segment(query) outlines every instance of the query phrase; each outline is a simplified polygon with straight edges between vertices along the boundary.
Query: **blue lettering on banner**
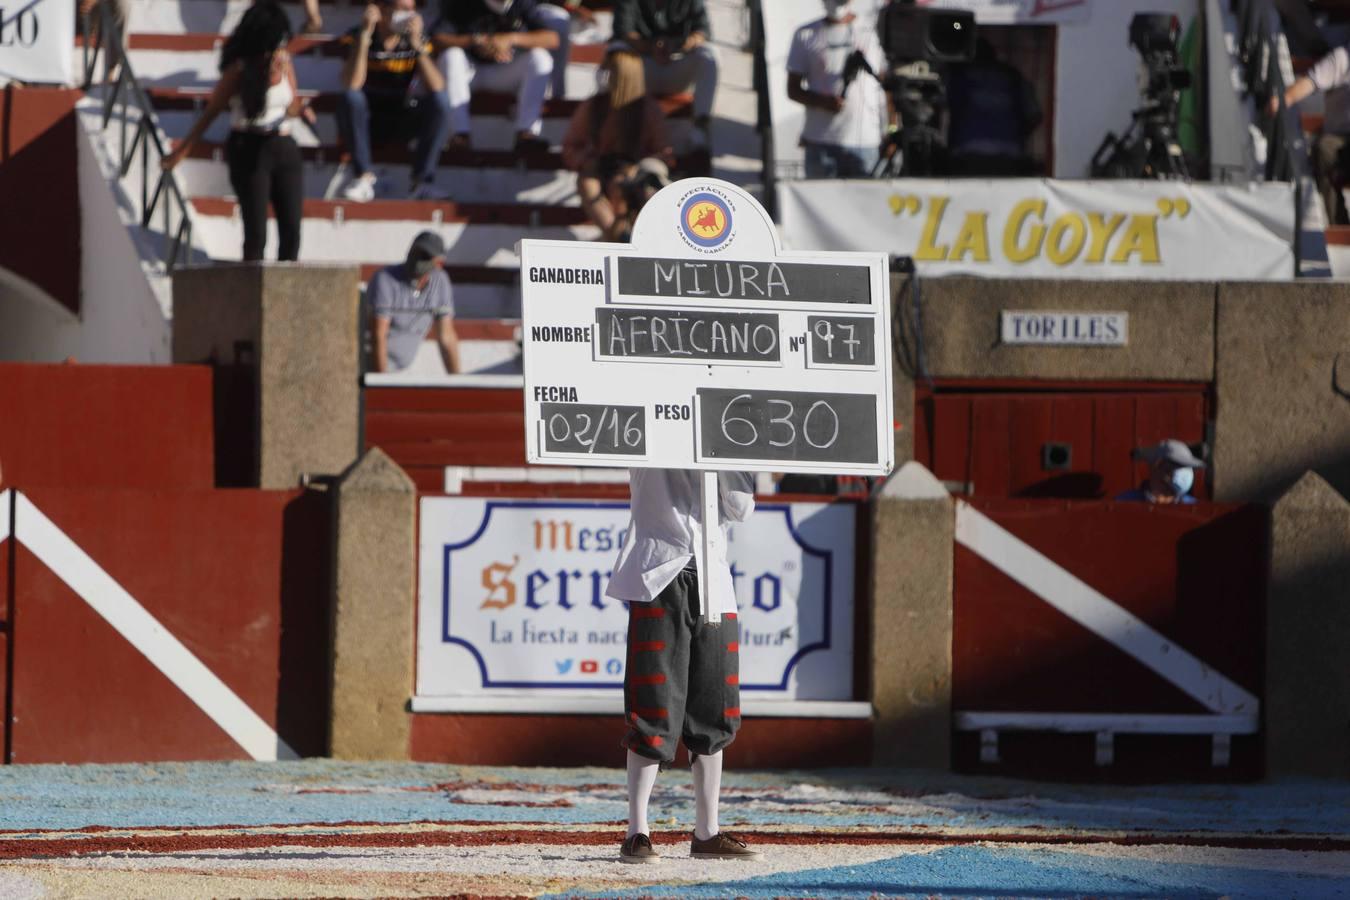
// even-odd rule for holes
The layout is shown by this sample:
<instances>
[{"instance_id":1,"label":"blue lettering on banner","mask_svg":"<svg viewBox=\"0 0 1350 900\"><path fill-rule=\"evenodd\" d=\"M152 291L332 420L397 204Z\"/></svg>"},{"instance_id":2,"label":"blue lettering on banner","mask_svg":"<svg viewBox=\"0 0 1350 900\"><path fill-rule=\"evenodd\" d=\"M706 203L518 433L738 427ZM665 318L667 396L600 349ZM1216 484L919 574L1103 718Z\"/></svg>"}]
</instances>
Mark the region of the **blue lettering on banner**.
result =
<instances>
[{"instance_id":1,"label":"blue lettering on banner","mask_svg":"<svg viewBox=\"0 0 1350 900\"><path fill-rule=\"evenodd\" d=\"M572 521L535 521L536 539L547 550L605 554L604 568L534 569L526 573L517 573L518 555L508 563L487 563L480 577L475 567L473 583L481 582L491 602L473 601L472 610L491 617L513 612L509 627L490 618L486 635L492 645L521 645L521 649L571 646L624 645L626 628L593 627L589 618L581 629L561 623L585 609L622 615L623 605L605 602L604 591L610 576L611 554L623 546L627 529L575 527ZM441 641L465 648L478 666L482 688L527 689L621 688L622 682L605 679L621 677L625 663L621 656L596 659L554 658L551 663L559 679L547 681L496 679L489 672L488 661L470 639L456 634L451 621L450 585L455 552L469 549L485 535L496 510L540 509L542 515L566 515L566 510L627 510L627 504L492 500L484 502L482 522L465 541L442 545ZM810 546L799 534L789 504L762 504L756 515L783 515L789 535L808 564L809 582L803 581L801 594L819 597L808 606L811 624L801 623L811 641L793 649L779 677L772 681L742 681L742 691L786 691L794 669L808 654L832 649L834 552ZM760 613L773 613L785 605L783 577L771 571L747 574L733 561L731 567L733 587L750 578L748 605ZM773 627L770 631L754 630L753 619L741 615L741 641L748 646L790 646L798 629ZM796 571L797 563L791 558L783 564L784 571ZM577 594L577 582L589 589ZM523 604L516 606L517 593L523 595Z\"/></svg>"},{"instance_id":2,"label":"blue lettering on banner","mask_svg":"<svg viewBox=\"0 0 1350 900\"><path fill-rule=\"evenodd\" d=\"M780 578L770 573L764 573L754 579L753 606L766 612L772 612L778 609L781 605L782 600L781 596L782 590ZM769 598L765 599L764 586L767 582Z\"/></svg>"}]
</instances>

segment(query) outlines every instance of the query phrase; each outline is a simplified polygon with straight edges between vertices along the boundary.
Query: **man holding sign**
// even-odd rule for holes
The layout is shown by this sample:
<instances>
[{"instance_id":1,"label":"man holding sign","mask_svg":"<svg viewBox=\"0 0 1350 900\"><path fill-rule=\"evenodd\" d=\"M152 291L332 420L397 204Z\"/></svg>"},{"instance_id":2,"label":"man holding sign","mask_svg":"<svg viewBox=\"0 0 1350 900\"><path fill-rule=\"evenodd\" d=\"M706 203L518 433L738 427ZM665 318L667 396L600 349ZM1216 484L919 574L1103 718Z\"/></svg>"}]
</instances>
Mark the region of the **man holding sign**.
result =
<instances>
[{"instance_id":1,"label":"man holding sign","mask_svg":"<svg viewBox=\"0 0 1350 900\"><path fill-rule=\"evenodd\" d=\"M760 854L719 829L717 806L724 749L732 743L741 722L737 604L727 557L727 522L745 520L755 508L750 471L872 476L889 474L894 459L888 269L884 254L784 252L771 218L748 193L726 182L702 177L669 184L648 200L634 226L631 244L524 241L520 243L527 459L529 463L630 468L632 522L606 593L629 604L624 704L630 817L620 856L626 862L656 862L647 821L647 803L660 767L673 760L679 739L690 752L697 809L690 855L703 858L754 859Z\"/></svg>"},{"instance_id":2,"label":"man holding sign","mask_svg":"<svg viewBox=\"0 0 1350 900\"><path fill-rule=\"evenodd\" d=\"M718 830L718 801L724 748L733 741L740 724L738 619L732 577L725 555L726 521L744 522L754 509L753 479L744 473L718 472L719 521L712 525L724 534L702 568L694 563L703 532L700 472L663 469L633 469L630 474L632 521L627 542L620 553L606 594L629 603L628 652L624 686L629 824L620 859L641 864L660 860L651 842L646 810L659 768L674 761L677 740L683 739L690 756L697 812L691 857L749 860L760 856L742 841ZM706 578L707 609L700 607L698 578Z\"/></svg>"}]
</instances>

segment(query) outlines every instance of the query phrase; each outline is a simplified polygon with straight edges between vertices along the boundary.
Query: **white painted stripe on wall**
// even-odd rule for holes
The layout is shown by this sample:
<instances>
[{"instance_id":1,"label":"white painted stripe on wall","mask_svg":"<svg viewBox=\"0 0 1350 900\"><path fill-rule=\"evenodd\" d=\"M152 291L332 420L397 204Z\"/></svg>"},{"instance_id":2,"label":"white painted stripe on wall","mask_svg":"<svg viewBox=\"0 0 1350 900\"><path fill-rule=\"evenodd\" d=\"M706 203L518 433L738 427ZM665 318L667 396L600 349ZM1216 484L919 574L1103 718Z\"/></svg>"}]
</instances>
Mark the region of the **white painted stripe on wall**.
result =
<instances>
[{"instance_id":1,"label":"white painted stripe on wall","mask_svg":"<svg viewBox=\"0 0 1350 900\"><path fill-rule=\"evenodd\" d=\"M55 524L22 494L16 495L15 537L211 718L256 761L299 758L277 733Z\"/></svg>"},{"instance_id":2,"label":"white painted stripe on wall","mask_svg":"<svg viewBox=\"0 0 1350 900\"><path fill-rule=\"evenodd\" d=\"M0 492L0 544L10 537L10 509L12 501L12 491L7 489Z\"/></svg>"},{"instance_id":3,"label":"white painted stripe on wall","mask_svg":"<svg viewBox=\"0 0 1350 900\"><path fill-rule=\"evenodd\" d=\"M1256 715L1162 714L1107 713L1103 714L1007 712L960 712L954 714L955 728L964 731L981 731L987 729L1002 731L1030 730L1069 733L1099 733L1103 732L1153 734L1256 734L1259 726Z\"/></svg>"},{"instance_id":4,"label":"white painted stripe on wall","mask_svg":"<svg viewBox=\"0 0 1350 900\"><path fill-rule=\"evenodd\" d=\"M1036 550L966 503L957 502L955 538L1018 583L1067 616L1124 651L1214 712L1256 715L1260 706L1256 697Z\"/></svg>"}]
</instances>

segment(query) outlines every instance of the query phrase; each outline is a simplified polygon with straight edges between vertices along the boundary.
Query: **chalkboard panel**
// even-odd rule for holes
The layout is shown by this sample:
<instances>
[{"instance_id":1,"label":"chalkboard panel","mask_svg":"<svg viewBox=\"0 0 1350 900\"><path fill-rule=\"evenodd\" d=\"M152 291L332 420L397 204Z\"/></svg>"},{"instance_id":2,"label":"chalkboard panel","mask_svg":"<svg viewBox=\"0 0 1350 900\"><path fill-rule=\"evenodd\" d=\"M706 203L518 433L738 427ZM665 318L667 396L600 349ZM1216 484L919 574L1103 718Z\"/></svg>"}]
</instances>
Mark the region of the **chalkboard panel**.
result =
<instances>
[{"instance_id":1,"label":"chalkboard panel","mask_svg":"<svg viewBox=\"0 0 1350 900\"><path fill-rule=\"evenodd\" d=\"M875 320L869 317L808 316L808 335L810 342L812 363L817 364L870 367L875 365Z\"/></svg>"},{"instance_id":2,"label":"chalkboard panel","mask_svg":"<svg viewBox=\"0 0 1350 900\"><path fill-rule=\"evenodd\" d=\"M868 266L751 261L709 261L620 256L617 260L619 294L705 301L769 301L777 303L828 303L868 305L872 303L870 273Z\"/></svg>"},{"instance_id":3,"label":"chalkboard panel","mask_svg":"<svg viewBox=\"0 0 1350 900\"><path fill-rule=\"evenodd\" d=\"M704 459L770 460L872 464L877 462L877 437L876 396L869 394L855 394L704 388L697 391L700 404L700 445Z\"/></svg>"},{"instance_id":4,"label":"chalkboard panel","mask_svg":"<svg viewBox=\"0 0 1350 900\"><path fill-rule=\"evenodd\" d=\"M540 405L544 447L546 452L581 454L646 456L646 424L644 407L633 406L546 402Z\"/></svg>"},{"instance_id":5,"label":"chalkboard panel","mask_svg":"<svg viewBox=\"0 0 1350 900\"><path fill-rule=\"evenodd\" d=\"M598 352L603 357L691 360L780 362L781 348L777 315L772 313L750 313L610 307L597 307L596 312Z\"/></svg>"}]
</instances>

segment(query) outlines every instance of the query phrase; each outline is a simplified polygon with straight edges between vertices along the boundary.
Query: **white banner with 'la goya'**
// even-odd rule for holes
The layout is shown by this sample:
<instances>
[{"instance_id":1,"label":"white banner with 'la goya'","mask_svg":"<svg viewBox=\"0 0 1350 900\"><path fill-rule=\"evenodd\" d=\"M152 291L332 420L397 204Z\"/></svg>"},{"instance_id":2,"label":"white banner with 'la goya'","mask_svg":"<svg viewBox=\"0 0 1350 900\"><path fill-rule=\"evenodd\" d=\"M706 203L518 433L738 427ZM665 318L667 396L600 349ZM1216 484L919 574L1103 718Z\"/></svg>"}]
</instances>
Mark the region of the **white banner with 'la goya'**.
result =
<instances>
[{"instance_id":1,"label":"white banner with 'la goya'","mask_svg":"<svg viewBox=\"0 0 1350 900\"><path fill-rule=\"evenodd\" d=\"M11 80L29 83L54 84L73 84L74 78L75 1L71 0L0 0L0 83Z\"/></svg>"},{"instance_id":2,"label":"white banner with 'la goya'","mask_svg":"<svg viewBox=\"0 0 1350 900\"><path fill-rule=\"evenodd\" d=\"M511 711L522 697L600 697L621 708L627 621L625 605L604 595L611 568L628 533L630 511L626 502L431 497L421 499L417 679L417 699L444 697L500 697L500 711ZM731 526L729 553L739 610L742 691L749 706L756 700L852 700L855 508L852 504L762 503L748 521Z\"/></svg>"},{"instance_id":3,"label":"white banner with 'la goya'","mask_svg":"<svg viewBox=\"0 0 1350 900\"><path fill-rule=\"evenodd\" d=\"M1265 183L1242 186L1188 184L1171 181L958 180L908 179L887 181L801 181L780 183L781 233L787 246L829 250L883 251L913 258L923 275L972 274L1005 277L1192 280L1237 279L1288 279L1294 277L1295 202L1292 184Z\"/></svg>"}]
</instances>

